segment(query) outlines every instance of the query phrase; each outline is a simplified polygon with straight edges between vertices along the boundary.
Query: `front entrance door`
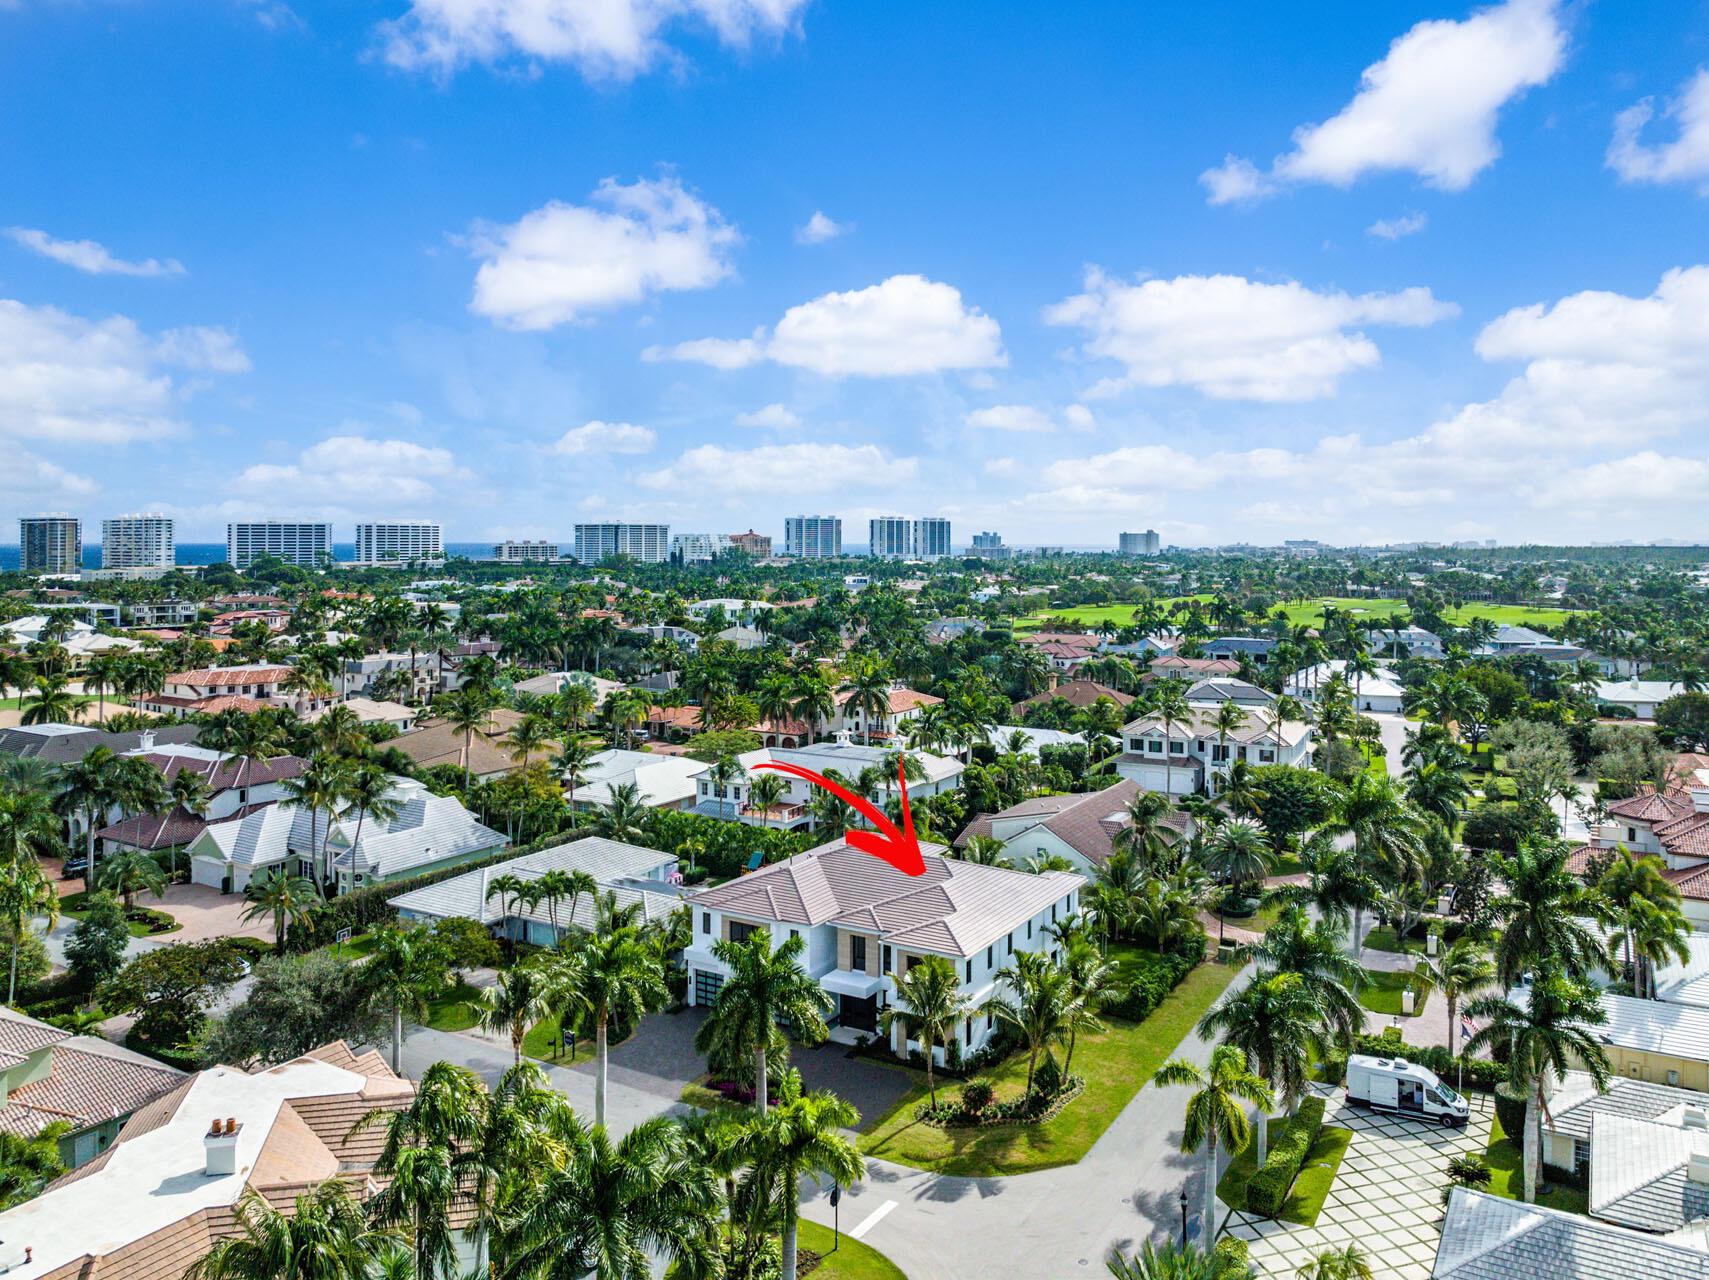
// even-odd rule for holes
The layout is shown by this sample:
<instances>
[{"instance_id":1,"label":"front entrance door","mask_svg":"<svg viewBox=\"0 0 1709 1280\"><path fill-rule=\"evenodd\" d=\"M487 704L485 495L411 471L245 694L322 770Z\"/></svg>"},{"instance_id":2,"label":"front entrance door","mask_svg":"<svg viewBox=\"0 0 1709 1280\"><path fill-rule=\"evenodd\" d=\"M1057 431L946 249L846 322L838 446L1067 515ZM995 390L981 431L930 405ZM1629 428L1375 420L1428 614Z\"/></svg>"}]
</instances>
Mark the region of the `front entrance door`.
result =
<instances>
[{"instance_id":1,"label":"front entrance door","mask_svg":"<svg viewBox=\"0 0 1709 1280\"><path fill-rule=\"evenodd\" d=\"M877 1006L876 997L860 998L842 994L839 998L839 1026L874 1035L877 1027Z\"/></svg>"}]
</instances>

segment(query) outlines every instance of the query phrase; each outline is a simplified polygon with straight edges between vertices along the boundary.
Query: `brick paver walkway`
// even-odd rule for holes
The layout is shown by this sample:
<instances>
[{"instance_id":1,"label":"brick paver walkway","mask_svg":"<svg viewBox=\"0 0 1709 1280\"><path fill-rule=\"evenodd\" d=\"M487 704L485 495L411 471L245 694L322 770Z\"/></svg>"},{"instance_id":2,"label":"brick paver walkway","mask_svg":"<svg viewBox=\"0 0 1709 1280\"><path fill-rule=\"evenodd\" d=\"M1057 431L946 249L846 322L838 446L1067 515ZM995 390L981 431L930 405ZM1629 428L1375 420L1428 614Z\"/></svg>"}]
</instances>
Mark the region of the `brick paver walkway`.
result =
<instances>
[{"instance_id":1,"label":"brick paver walkway","mask_svg":"<svg viewBox=\"0 0 1709 1280\"><path fill-rule=\"evenodd\" d=\"M1443 1211L1439 1197L1450 1157L1483 1150L1488 1142L1491 1112L1488 1096L1471 1094L1472 1114L1466 1129L1443 1128L1432 1122L1347 1106L1339 1088L1313 1086L1330 1101L1324 1122L1350 1129L1354 1134L1315 1226L1308 1228L1233 1212L1224 1229L1250 1242L1251 1258L1263 1276L1291 1280L1299 1266L1325 1250L1356 1243L1365 1250L1377 1280L1428 1280L1434 1259Z\"/></svg>"}]
</instances>

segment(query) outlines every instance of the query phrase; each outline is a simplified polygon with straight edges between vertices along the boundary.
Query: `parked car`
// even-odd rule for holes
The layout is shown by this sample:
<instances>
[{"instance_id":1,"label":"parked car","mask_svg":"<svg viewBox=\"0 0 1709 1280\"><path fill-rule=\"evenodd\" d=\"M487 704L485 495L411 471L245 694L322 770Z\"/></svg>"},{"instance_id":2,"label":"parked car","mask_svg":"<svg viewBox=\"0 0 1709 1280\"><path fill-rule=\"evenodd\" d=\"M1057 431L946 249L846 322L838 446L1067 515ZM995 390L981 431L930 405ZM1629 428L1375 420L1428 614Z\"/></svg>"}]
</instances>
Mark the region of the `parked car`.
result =
<instances>
[{"instance_id":1,"label":"parked car","mask_svg":"<svg viewBox=\"0 0 1709 1280\"><path fill-rule=\"evenodd\" d=\"M62 879L82 878L86 875L88 868L87 855L74 855L67 858L63 864L61 873Z\"/></svg>"},{"instance_id":2,"label":"parked car","mask_svg":"<svg viewBox=\"0 0 1709 1280\"><path fill-rule=\"evenodd\" d=\"M1385 1058L1354 1054L1348 1058L1346 1096L1348 1103L1432 1119L1445 1126L1465 1126L1469 1118L1469 1104L1465 1098L1443 1082L1430 1070L1401 1058Z\"/></svg>"}]
</instances>

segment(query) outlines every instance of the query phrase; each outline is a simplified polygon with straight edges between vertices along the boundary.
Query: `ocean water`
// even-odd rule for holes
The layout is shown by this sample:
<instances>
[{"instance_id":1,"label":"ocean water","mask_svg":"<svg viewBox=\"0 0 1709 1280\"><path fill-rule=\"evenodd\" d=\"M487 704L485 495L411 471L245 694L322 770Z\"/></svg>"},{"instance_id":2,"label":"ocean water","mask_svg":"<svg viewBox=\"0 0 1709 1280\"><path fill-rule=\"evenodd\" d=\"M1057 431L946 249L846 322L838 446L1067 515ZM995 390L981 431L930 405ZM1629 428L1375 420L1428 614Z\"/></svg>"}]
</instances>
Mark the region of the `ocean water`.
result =
<instances>
[{"instance_id":1,"label":"ocean water","mask_svg":"<svg viewBox=\"0 0 1709 1280\"><path fill-rule=\"evenodd\" d=\"M225 560L227 546L223 543L178 543L175 549L176 564L191 566L219 563ZM446 543L447 554L475 559L491 559L492 543ZM20 560L20 546L0 544L0 571L17 570ZM85 544L83 548L83 567L100 568L100 545ZM335 559L349 559L355 555L355 544L334 543L332 548Z\"/></svg>"}]
</instances>

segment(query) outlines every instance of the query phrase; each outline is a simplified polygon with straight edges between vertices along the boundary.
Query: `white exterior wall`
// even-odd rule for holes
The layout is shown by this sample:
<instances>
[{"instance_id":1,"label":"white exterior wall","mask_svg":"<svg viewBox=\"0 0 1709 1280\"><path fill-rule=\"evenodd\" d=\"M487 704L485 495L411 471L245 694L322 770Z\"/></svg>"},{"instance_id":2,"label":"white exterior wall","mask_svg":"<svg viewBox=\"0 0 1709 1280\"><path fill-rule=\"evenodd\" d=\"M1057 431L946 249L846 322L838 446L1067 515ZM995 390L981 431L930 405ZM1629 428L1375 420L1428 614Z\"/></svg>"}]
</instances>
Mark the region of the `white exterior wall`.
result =
<instances>
[{"instance_id":1,"label":"white exterior wall","mask_svg":"<svg viewBox=\"0 0 1709 1280\"><path fill-rule=\"evenodd\" d=\"M103 521L101 556L103 568L118 569L173 566L175 557L174 526L172 517L161 514L150 513L114 517Z\"/></svg>"},{"instance_id":2,"label":"white exterior wall","mask_svg":"<svg viewBox=\"0 0 1709 1280\"><path fill-rule=\"evenodd\" d=\"M259 558L272 557L303 567L317 567L330 557L332 540L331 525L323 522L258 521L229 523L227 527L227 560L235 568L245 568Z\"/></svg>"},{"instance_id":3,"label":"white exterior wall","mask_svg":"<svg viewBox=\"0 0 1709 1280\"><path fill-rule=\"evenodd\" d=\"M403 563L415 560L443 558L441 525L428 521L361 522L356 525L355 560L359 562L381 562L393 560Z\"/></svg>"}]
</instances>

